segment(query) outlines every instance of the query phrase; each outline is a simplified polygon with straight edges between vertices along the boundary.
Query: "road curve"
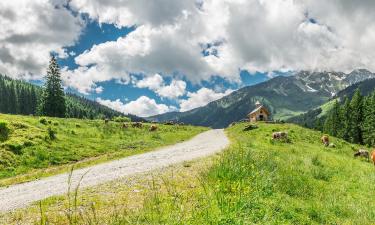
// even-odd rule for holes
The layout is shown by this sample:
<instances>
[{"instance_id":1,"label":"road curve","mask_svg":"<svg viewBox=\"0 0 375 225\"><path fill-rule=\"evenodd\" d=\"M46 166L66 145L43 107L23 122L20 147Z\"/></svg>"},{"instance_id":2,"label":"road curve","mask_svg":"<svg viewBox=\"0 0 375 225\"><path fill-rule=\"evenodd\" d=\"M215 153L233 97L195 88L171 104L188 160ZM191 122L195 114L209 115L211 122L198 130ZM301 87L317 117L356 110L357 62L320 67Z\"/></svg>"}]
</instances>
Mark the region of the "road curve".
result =
<instances>
[{"instance_id":1,"label":"road curve","mask_svg":"<svg viewBox=\"0 0 375 225\"><path fill-rule=\"evenodd\" d=\"M187 161L210 155L223 149L229 145L229 141L222 129L217 129L204 132L187 141L170 146L164 147L158 150L113 161L77 170L74 171L71 180L71 187L76 187L82 176L84 176L79 187L83 188L96 185L134 174L149 171L185 161ZM49 177L43 179L15 185L0 189L0 212L5 212L28 206L32 203L52 196L65 194L68 189L68 173L58 175Z\"/></svg>"}]
</instances>

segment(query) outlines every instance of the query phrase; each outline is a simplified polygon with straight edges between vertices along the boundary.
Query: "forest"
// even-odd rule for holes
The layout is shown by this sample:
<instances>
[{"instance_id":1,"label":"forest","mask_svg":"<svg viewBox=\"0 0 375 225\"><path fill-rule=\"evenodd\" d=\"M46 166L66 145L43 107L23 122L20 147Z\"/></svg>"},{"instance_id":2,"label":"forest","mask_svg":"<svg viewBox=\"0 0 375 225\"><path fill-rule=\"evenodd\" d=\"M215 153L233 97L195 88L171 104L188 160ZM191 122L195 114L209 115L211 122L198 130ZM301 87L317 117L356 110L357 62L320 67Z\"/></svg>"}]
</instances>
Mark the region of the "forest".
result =
<instances>
[{"instance_id":1,"label":"forest","mask_svg":"<svg viewBox=\"0 0 375 225\"><path fill-rule=\"evenodd\" d=\"M10 114L31 115L39 115L38 108L41 98L43 90L41 87L19 80L15 80L0 74L0 113ZM65 96L66 110L65 117L70 118L80 118L95 119L107 117L110 118L123 115L122 113L115 111L96 102L80 96L70 93L66 93Z\"/></svg>"}]
</instances>

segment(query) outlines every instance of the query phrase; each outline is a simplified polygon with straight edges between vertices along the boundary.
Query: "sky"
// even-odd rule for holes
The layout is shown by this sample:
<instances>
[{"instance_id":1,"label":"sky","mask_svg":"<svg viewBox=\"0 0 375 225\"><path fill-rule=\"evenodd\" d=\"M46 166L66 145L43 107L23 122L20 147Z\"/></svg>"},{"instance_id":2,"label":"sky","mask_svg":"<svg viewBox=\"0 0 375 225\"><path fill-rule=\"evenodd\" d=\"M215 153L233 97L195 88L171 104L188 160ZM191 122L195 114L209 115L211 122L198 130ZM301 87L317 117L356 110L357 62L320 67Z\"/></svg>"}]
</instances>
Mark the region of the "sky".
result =
<instances>
[{"instance_id":1,"label":"sky","mask_svg":"<svg viewBox=\"0 0 375 225\"><path fill-rule=\"evenodd\" d=\"M356 0L233 0L80 0L13 0L0 2L0 73L19 79L42 83L51 54L56 55L61 68L62 78L66 90L82 95L125 113L147 116L173 111L186 111L206 104L227 95L241 87L258 83L280 75L289 75L298 70L349 72L354 69L363 68L375 71L375 13L375 0Z\"/></svg>"}]
</instances>

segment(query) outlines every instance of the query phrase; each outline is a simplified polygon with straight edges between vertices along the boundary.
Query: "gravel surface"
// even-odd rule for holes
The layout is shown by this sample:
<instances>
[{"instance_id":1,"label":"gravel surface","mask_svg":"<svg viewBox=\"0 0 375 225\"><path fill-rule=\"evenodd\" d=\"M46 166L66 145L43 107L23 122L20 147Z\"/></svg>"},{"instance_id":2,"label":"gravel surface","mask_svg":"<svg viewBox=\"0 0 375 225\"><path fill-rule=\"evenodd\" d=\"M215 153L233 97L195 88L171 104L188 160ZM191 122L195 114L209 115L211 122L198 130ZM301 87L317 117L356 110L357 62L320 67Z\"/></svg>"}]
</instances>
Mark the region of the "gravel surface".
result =
<instances>
[{"instance_id":1,"label":"gravel surface","mask_svg":"<svg viewBox=\"0 0 375 225\"><path fill-rule=\"evenodd\" d=\"M77 170L74 171L71 180L71 186L74 190L82 176L83 178L80 184L80 188L89 187L138 173L145 172L164 167L174 164L210 155L223 149L229 145L229 140L225 135L224 131L220 129L206 131L196 136L190 140L160 149L155 151L129 157ZM66 193L68 189L68 180L69 174L66 173L30 182L15 185L0 189L0 212L4 212L25 207L34 202L40 200L56 195L61 195Z\"/></svg>"}]
</instances>

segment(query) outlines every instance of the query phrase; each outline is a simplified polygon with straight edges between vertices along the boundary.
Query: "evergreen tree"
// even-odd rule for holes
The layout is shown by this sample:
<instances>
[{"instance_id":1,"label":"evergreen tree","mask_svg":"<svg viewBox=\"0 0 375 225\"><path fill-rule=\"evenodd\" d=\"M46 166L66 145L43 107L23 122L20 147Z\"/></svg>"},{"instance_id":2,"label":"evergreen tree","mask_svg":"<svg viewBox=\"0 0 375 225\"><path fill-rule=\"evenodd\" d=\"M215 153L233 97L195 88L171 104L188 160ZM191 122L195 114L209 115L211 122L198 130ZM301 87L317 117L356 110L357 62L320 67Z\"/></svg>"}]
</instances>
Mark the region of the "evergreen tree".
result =
<instances>
[{"instance_id":1,"label":"evergreen tree","mask_svg":"<svg viewBox=\"0 0 375 225\"><path fill-rule=\"evenodd\" d=\"M342 132L341 133L342 126L342 122L341 109L338 101L336 100L334 105L325 122L324 127L324 132L329 134L333 136L339 137L339 136Z\"/></svg>"},{"instance_id":2,"label":"evergreen tree","mask_svg":"<svg viewBox=\"0 0 375 225\"><path fill-rule=\"evenodd\" d=\"M342 119L342 126L341 133L340 137L347 141L351 140L350 139L351 121L350 103L350 102L349 98L346 98L345 101L344 106L343 106L341 111Z\"/></svg>"},{"instance_id":3,"label":"evergreen tree","mask_svg":"<svg viewBox=\"0 0 375 225\"><path fill-rule=\"evenodd\" d=\"M363 127L362 125L364 143L370 146L375 146L375 92L373 92L373 94L369 96L365 99L364 116Z\"/></svg>"},{"instance_id":4,"label":"evergreen tree","mask_svg":"<svg viewBox=\"0 0 375 225\"><path fill-rule=\"evenodd\" d=\"M55 57L53 55L51 58L49 67L47 72L46 81L41 101L40 112L43 115L54 117L65 117L66 115L65 95L62 87L60 75L60 69Z\"/></svg>"},{"instance_id":5,"label":"evergreen tree","mask_svg":"<svg viewBox=\"0 0 375 225\"><path fill-rule=\"evenodd\" d=\"M361 94L359 89L357 89L350 103L350 111L351 115L350 126L350 130L349 137L350 135L350 140L352 143L356 143L363 144L362 130L363 118L363 98Z\"/></svg>"}]
</instances>

